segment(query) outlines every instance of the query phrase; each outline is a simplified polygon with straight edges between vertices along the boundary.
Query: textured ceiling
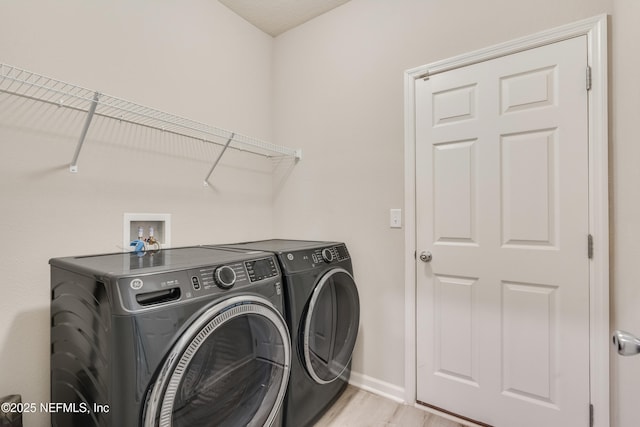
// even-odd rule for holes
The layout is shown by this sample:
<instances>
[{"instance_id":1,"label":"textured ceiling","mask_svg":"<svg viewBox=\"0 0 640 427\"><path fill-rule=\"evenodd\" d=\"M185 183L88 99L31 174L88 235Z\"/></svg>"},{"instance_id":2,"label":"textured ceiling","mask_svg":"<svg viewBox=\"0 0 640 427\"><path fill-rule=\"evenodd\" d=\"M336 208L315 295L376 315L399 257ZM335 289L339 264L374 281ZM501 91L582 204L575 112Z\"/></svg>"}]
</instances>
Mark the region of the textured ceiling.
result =
<instances>
[{"instance_id":1,"label":"textured ceiling","mask_svg":"<svg viewBox=\"0 0 640 427\"><path fill-rule=\"evenodd\" d=\"M350 0L218 0L223 4L236 13L260 29L274 37L345 3Z\"/></svg>"}]
</instances>

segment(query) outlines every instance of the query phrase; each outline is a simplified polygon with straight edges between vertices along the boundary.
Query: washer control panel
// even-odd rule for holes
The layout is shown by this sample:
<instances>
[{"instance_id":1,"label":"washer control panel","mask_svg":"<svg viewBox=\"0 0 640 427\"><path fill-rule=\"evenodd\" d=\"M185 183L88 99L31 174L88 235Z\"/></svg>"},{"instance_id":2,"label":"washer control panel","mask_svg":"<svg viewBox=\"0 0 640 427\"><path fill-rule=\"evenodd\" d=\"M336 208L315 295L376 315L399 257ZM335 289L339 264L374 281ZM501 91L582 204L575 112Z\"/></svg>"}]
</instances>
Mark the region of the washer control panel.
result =
<instances>
[{"instance_id":1,"label":"washer control panel","mask_svg":"<svg viewBox=\"0 0 640 427\"><path fill-rule=\"evenodd\" d=\"M251 282L254 282L277 276L279 274L278 269L276 266L274 258L269 257L262 259L254 260L245 262L245 266L248 273L249 278Z\"/></svg>"},{"instance_id":2,"label":"washer control panel","mask_svg":"<svg viewBox=\"0 0 640 427\"><path fill-rule=\"evenodd\" d=\"M220 288L225 289L229 289L236 283L237 275L232 267L226 265L217 268L214 273L214 279L216 283Z\"/></svg>"},{"instance_id":3,"label":"washer control panel","mask_svg":"<svg viewBox=\"0 0 640 427\"><path fill-rule=\"evenodd\" d=\"M247 274L242 262L219 266L204 267L198 270L192 270L190 273L192 286L195 291L215 289L215 288L224 289L229 289L233 287L247 282Z\"/></svg>"},{"instance_id":4,"label":"washer control panel","mask_svg":"<svg viewBox=\"0 0 640 427\"><path fill-rule=\"evenodd\" d=\"M234 290L261 284L269 280L280 286L280 271L274 256L267 256L263 256L252 259L169 272L156 273L127 277L118 278L118 287L121 303L125 311L132 312L165 304L224 293L228 290Z\"/></svg>"}]
</instances>

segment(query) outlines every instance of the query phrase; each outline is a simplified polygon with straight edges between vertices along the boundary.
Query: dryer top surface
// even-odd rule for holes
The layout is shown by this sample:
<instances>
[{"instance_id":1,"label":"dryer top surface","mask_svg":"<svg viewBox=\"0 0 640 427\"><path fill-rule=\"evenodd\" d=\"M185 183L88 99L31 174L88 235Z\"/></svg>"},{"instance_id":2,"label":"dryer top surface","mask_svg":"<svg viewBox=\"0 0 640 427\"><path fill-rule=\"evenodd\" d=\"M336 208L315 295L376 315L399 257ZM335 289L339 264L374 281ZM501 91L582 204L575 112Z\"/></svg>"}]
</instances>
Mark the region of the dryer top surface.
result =
<instances>
[{"instance_id":1,"label":"dryer top surface","mask_svg":"<svg viewBox=\"0 0 640 427\"><path fill-rule=\"evenodd\" d=\"M328 246L334 246L340 244L339 242L325 241L288 240L286 239L274 239L268 240L238 243L229 245L218 245L223 247L228 246L236 248L241 248L253 250L269 251L279 253L308 249L322 248Z\"/></svg>"}]
</instances>

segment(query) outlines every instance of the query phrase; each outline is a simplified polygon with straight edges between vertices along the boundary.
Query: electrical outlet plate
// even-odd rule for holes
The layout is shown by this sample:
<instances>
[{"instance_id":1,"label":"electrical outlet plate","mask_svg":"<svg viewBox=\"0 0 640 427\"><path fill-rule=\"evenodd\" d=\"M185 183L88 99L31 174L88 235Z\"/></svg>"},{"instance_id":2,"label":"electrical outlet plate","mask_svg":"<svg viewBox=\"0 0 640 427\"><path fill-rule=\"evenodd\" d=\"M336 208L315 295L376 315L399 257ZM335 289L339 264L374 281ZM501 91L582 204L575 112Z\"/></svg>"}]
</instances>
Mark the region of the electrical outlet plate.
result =
<instances>
[{"instance_id":1,"label":"electrical outlet plate","mask_svg":"<svg viewBox=\"0 0 640 427\"><path fill-rule=\"evenodd\" d=\"M160 244L161 248L167 248L171 246L171 214L145 213L124 213L123 234L123 248L127 251L134 249L129 246L131 241L138 239L138 229L142 226L144 239L149 237L149 230L152 226L154 230L154 237Z\"/></svg>"}]
</instances>

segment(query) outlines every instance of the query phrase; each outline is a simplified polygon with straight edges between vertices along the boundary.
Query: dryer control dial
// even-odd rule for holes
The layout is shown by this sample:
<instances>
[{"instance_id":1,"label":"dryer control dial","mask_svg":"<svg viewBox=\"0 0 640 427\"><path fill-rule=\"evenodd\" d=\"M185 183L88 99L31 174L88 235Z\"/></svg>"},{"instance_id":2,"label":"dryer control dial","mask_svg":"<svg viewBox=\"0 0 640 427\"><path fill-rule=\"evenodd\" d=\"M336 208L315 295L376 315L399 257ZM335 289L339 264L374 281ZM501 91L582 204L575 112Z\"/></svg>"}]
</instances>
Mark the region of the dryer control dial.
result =
<instances>
[{"instance_id":1,"label":"dryer control dial","mask_svg":"<svg viewBox=\"0 0 640 427\"><path fill-rule=\"evenodd\" d=\"M235 283L237 277L234 269L229 266L221 266L216 269L214 275L214 279L216 283L220 288L227 289L231 288Z\"/></svg>"},{"instance_id":2,"label":"dryer control dial","mask_svg":"<svg viewBox=\"0 0 640 427\"><path fill-rule=\"evenodd\" d=\"M334 259L334 255L330 248L324 248L321 253L323 260L328 263L332 262Z\"/></svg>"}]
</instances>

